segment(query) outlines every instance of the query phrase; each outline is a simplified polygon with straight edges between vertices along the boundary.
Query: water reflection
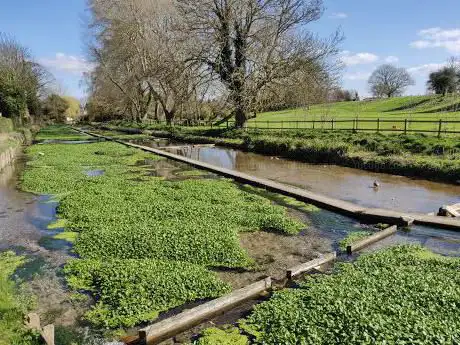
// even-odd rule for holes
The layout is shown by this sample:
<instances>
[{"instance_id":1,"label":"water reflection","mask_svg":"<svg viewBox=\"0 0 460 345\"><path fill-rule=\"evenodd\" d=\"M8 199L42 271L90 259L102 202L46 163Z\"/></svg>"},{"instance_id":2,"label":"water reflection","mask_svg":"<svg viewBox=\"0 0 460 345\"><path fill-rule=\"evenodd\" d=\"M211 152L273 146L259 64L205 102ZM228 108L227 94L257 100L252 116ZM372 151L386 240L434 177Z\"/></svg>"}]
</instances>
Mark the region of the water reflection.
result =
<instances>
[{"instance_id":1,"label":"water reflection","mask_svg":"<svg viewBox=\"0 0 460 345\"><path fill-rule=\"evenodd\" d=\"M339 199L348 201L368 207L375 207L413 212L429 213L438 210L442 205L460 202L460 186L446 184L386 174L376 173L355 169L331 165L315 165L235 150L217 147L187 147L168 149L168 151L193 159L234 170L296 186L315 192ZM380 189L373 188L373 184L376 179L380 183Z\"/></svg>"}]
</instances>

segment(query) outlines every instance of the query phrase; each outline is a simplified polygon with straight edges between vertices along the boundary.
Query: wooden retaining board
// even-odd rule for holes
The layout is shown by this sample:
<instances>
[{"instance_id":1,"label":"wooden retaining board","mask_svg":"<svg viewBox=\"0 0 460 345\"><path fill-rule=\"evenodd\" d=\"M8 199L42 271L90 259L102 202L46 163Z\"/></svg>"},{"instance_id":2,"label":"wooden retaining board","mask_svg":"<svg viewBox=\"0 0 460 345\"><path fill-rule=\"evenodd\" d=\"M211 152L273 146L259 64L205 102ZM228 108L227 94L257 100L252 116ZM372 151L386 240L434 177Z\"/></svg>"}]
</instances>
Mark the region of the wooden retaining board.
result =
<instances>
[{"instance_id":1,"label":"wooden retaining board","mask_svg":"<svg viewBox=\"0 0 460 345\"><path fill-rule=\"evenodd\" d=\"M350 255L354 252L355 252L368 246L394 234L397 232L397 226L395 225L383 230L378 232L359 241L347 246L347 254Z\"/></svg>"},{"instance_id":2,"label":"wooden retaining board","mask_svg":"<svg viewBox=\"0 0 460 345\"><path fill-rule=\"evenodd\" d=\"M197 168L213 172L240 182L267 189L267 190L288 196L307 203L361 220L369 222L395 224L401 226L407 226L413 223L423 225L445 228L460 231L460 220L453 218L441 217L416 213L406 213L397 211L374 208L368 208L344 201L332 198L302 189L266 179L253 176L229 169L216 166L157 149L130 143L77 129L73 128L79 132L112 141L131 147L140 149L170 159L188 164Z\"/></svg>"},{"instance_id":3,"label":"wooden retaining board","mask_svg":"<svg viewBox=\"0 0 460 345\"><path fill-rule=\"evenodd\" d=\"M314 269L317 267L329 262L335 260L337 256L337 252L333 252L327 254L322 257L318 258L291 268L286 271L286 275L288 279L292 279L294 277L303 273L305 273Z\"/></svg>"},{"instance_id":4,"label":"wooden retaining board","mask_svg":"<svg viewBox=\"0 0 460 345\"><path fill-rule=\"evenodd\" d=\"M139 331L139 337L142 343L147 345L156 344L192 327L213 316L223 312L241 303L262 293L271 287L271 278L269 277L263 280L247 286L241 289L236 290L230 294L185 311L177 315L144 328Z\"/></svg>"}]
</instances>

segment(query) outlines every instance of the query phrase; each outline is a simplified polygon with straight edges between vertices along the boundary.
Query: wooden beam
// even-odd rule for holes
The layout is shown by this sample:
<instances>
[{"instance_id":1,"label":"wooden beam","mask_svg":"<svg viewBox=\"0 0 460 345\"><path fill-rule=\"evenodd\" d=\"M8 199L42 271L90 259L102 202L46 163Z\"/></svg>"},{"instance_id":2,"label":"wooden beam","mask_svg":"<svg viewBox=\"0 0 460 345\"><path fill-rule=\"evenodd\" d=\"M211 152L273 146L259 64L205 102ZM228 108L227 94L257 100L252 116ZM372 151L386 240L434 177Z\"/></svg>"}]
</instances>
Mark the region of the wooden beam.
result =
<instances>
[{"instance_id":1,"label":"wooden beam","mask_svg":"<svg viewBox=\"0 0 460 345\"><path fill-rule=\"evenodd\" d=\"M288 279L292 279L293 277L298 275L312 270L324 264L332 261L336 259L337 255L336 251L325 255L324 256L296 266L287 270L286 275Z\"/></svg>"},{"instance_id":2,"label":"wooden beam","mask_svg":"<svg viewBox=\"0 0 460 345\"><path fill-rule=\"evenodd\" d=\"M200 323L208 318L230 309L235 306L262 293L271 287L272 282L270 277L235 291L228 295L213 300L191 309L185 311L177 315L154 324L140 330L139 335L141 342L148 345L152 344L156 344L169 338Z\"/></svg>"},{"instance_id":3,"label":"wooden beam","mask_svg":"<svg viewBox=\"0 0 460 345\"><path fill-rule=\"evenodd\" d=\"M378 232L368 237L349 246L347 246L347 254L351 255L354 252L364 248L374 243L392 235L396 233L397 231L397 227L396 225L388 228L384 230Z\"/></svg>"}]
</instances>

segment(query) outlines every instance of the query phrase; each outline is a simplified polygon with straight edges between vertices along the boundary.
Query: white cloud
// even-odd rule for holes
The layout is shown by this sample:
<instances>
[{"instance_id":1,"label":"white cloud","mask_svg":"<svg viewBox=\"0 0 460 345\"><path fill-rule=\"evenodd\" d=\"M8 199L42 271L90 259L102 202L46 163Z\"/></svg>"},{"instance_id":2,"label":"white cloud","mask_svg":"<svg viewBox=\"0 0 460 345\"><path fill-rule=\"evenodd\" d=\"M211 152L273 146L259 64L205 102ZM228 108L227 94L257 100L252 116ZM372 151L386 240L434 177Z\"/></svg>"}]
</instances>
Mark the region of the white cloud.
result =
<instances>
[{"instance_id":1,"label":"white cloud","mask_svg":"<svg viewBox=\"0 0 460 345\"><path fill-rule=\"evenodd\" d=\"M365 64L376 62L379 58L377 55L370 53L366 52L356 53L355 54L349 51L342 51L340 55L340 57L343 63L348 66L354 65Z\"/></svg>"},{"instance_id":2,"label":"white cloud","mask_svg":"<svg viewBox=\"0 0 460 345\"><path fill-rule=\"evenodd\" d=\"M344 75L344 79L355 81L356 80L366 80L370 77L371 73L369 72L357 72L353 73L347 73Z\"/></svg>"},{"instance_id":3,"label":"white cloud","mask_svg":"<svg viewBox=\"0 0 460 345\"><path fill-rule=\"evenodd\" d=\"M434 28L425 29L419 31L418 34L422 39L410 43L410 46L417 49L436 48L443 48L452 53L460 53L460 28L448 29L444 29L437 27Z\"/></svg>"},{"instance_id":4,"label":"white cloud","mask_svg":"<svg viewBox=\"0 0 460 345\"><path fill-rule=\"evenodd\" d=\"M446 66L446 63L428 63L430 64L425 64L412 67L407 69L408 72L413 74L422 75L427 75L427 74L432 72L438 70L443 67Z\"/></svg>"},{"instance_id":5,"label":"white cloud","mask_svg":"<svg viewBox=\"0 0 460 345\"><path fill-rule=\"evenodd\" d=\"M343 12L334 12L336 13L332 13L329 17L329 18L334 19L343 19L348 18L348 14L347 14Z\"/></svg>"},{"instance_id":6,"label":"white cloud","mask_svg":"<svg viewBox=\"0 0 460 345\"><path fill-rule=\"evenodd\" d=\"M70 55L67 55L63 53L57 53L54 58L47 58L39 59L39 62L46 67L52 69L68 72L75 74L81 74L84 72L89 72L94 68L93 64L85 60L84 58Z\"/></svg>"},{"instance_id":7,"label":"white cloud","mask_svg":"<svg viewBox=\"0 0 460 345\"><path fill-rule=\"evenodd\" d=\"M399 58L395 56L389 56L385 58L385 62L388 63L397 63L399 60Z\"/></svg>"}]
</instances>

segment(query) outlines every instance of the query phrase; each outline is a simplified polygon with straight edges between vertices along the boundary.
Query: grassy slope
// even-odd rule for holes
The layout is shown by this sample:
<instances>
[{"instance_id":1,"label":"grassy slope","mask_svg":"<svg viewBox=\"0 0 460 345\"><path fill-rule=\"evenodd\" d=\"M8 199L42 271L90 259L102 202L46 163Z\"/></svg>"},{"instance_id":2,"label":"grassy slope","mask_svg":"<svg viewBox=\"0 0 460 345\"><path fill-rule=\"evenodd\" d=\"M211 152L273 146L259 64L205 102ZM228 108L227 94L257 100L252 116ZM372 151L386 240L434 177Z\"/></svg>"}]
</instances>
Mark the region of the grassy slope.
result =
<instances>
[{"instance_id":1,"label":"grassy slope","mask_svg":"<svg viewBox=\"0 0 460 345\"><path fill-rule=\"evenodd\" d=\"M398 120L402 119L417 120L460 120L460 98L451 96L442 97L441 96L410 96L372 101L350 102L344 102L316 105L311 106L309 110L302 108L262 113L258 115L256 119L250 120L248 126L254 126L255 121L259 122L259 126L266 126L266 121L297 121L355 119L353 118L366 119L387 119ZM437 130L436 124L422 124L413 124L408 128L419 129ZM381 124L381 128L403 127L403 122L393 122L395 123ZM363 124L359 128L375 128L376 124ZM449 126L450 128L460 131L460 124ZM340 128L341 124L336 124L336 128ZM308 125L300 123L300 127ZM352 124L346 124L348 128Z\"/></svg>"}]
</instances>

